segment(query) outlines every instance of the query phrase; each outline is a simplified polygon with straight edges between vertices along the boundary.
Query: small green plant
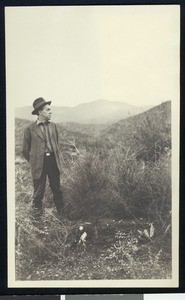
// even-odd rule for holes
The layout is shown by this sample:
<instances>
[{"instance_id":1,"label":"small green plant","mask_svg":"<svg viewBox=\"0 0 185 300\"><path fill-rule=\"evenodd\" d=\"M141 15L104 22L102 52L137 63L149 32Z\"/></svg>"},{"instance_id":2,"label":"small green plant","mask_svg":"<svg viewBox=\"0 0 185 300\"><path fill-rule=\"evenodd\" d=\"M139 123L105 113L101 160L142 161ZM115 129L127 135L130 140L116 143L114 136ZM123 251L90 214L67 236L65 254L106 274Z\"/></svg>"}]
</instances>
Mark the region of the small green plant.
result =
<instances>
[{"instance_id":1,"label":"small green plant","mask_svg":"<svg viewBox=\"0 0 185 300\"><path fill-rule=\"evenodd\" d=\"M108 262L112 261L111 262L112 265L113 263L112 270L113 272L117 272L124 271L124 275L125 274L130 278L136 278L136 276L134 264L134 257L138 250L138 240L135 236L134 238L132 231L131 232L127 234L123 232L119 231L117 231L115 237L115 242L112 247L107 250L107 254L108 254L104 259Z\"/></svg>"},{"instance_id":2,"label":"small green plant","mask_svg":"<svg viewBox=\"0 0 185 300\"><path fill-rule=\"evenodd\" d=\"M131 279L154 279L171 278L171 269L164 263L164 259L163 250L156 247L150 242L141 245L138 238L133 231L126 233L118 231L115 236L115 241L113 245L108 249L106 255L102 255L102 261L104 261L104 267L115 274L119 274L120 278Z\"/></svg>"}]
</instances>

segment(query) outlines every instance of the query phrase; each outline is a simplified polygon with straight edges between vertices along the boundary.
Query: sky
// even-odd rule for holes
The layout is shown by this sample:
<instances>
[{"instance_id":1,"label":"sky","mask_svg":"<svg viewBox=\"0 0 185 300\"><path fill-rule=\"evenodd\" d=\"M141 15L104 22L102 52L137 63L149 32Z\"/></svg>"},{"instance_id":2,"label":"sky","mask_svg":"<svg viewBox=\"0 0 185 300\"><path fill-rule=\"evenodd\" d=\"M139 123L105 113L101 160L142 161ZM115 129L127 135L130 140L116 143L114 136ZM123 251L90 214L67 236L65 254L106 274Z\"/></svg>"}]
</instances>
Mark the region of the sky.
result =
<instances>
[{"instance_id":1,"label":"sky","mask_svg":"<svg viewBox=\"0 0 185 300\"><path fill-rule=\"evenodd\" d=\"M180 9L178 5L148 5L146 6L81 6L7 7L5 11L6 51L6 75L7 101L17 106L23 106L32 105L34 99L43 96L47 101L51 100L54 106L75 106L82 103L102 99L123 102L134 105L156 105L168 100L176 101L179 96L179 77Z\"/></svg>"}]
</instances>

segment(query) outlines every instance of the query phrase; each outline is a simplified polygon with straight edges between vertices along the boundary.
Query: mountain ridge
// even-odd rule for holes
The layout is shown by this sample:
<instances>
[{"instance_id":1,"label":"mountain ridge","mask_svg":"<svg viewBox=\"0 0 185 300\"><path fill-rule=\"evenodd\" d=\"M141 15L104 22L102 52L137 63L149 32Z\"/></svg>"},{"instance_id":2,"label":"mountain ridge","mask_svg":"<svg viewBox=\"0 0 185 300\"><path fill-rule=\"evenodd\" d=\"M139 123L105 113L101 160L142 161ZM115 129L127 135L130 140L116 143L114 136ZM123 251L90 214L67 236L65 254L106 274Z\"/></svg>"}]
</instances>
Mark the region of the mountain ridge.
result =
<instances>
[{"instance_id":1,"label":"mountain ridge","mask_svg":"<svg viewBox=\"0 0 185 300\"><path fill-rule=\"evenodd\" d=\"M103 99L99 99L97 100L80 104L74 107L64 106L52 106L53 115L52 119L57 123L66 122L73 122L82 123L93 124L113 123L119 120L127 118L127 117L136 115L144 111L148 110L151 106L134 106L126 103L115 101L111 101ZM35 116L31 115L32 108L29 106L22 107L17 107L15 110L15 117L22 119L35 120Z\"/></svg>"}]
</instances>

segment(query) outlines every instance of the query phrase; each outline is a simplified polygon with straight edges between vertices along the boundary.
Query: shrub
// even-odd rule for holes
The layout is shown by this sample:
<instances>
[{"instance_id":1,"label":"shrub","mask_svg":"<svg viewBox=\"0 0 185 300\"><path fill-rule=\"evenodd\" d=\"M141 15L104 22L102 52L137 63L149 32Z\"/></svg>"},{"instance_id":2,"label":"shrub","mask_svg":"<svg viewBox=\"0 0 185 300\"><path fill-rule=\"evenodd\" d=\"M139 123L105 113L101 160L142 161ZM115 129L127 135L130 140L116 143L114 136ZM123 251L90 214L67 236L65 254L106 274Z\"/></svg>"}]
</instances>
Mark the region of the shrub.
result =
<instances>
[{"instance_id":1,"label":"shrub","mask_svg":"<svg viewBox=\"0 0 185 300\"><path fill-rule=\"evenodd\" d=\"M171 115L168 110L170 110L170 105L167 110L165 107L165 103L158 107L158 114L156 119L155 115L146 115L142 122L141 122L135 126L135 132L134 137L135 145L135 149L140 149L137 155L137 159L141 159L145 161L145 162L149 161L155 163L165 151L166 148L171 149ZM166 105L167 107L167 102Z\"/></svg>"},{"instance_id":2,"label":"shrub","mask_svg":"<svg viewBox=\"0 0 185 300\"><path fill-rule=\"evenodd\" d=\"M151 163L146 165L141 162L137 161L135 154L125 154L121 149L115 149L110 156L111 172L111 177L113 201L115 203L123 203L125 210L125 216L127 214L136 219L142 217L146 218L152 222L155 221L161 223L162 227L169 217L171 209L171 158L167 155L162 155L160 159L155 163Z\"/></svg>"},{"instance_id":3,"label":"shrub","mask_svg":"<svg viewBox=\"0 0 185 300\"><path fill-rule=\"evenodd\" d=\"M80 219L84 220L89 221L93 224L95 232L95 237L98 238L98 224L99 220L103 218L106 214L110 214L109 202L111 195L111 187L109 179L109 175L110 169L109 163L102 153L88 153L80 155L72 165L66 170L65 175L65 182L68 177L67 183L68 181L67 187L64 192L65 198L67 205L67 209L66 209L68 217L74 219Z\"/></svg>"}]
</instances>

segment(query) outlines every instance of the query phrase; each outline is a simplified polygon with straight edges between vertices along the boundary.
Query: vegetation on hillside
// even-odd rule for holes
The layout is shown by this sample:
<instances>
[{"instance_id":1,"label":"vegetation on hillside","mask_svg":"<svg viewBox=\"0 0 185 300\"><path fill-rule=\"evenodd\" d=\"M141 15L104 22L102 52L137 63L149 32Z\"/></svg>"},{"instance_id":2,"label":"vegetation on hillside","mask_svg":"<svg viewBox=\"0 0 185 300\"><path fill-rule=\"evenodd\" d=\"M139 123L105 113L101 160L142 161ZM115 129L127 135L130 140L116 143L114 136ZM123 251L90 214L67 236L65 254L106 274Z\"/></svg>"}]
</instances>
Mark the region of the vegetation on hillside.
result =
<instances>
[{"instance_id":1,"label":"vegetation on hillside","mask_svg":"<svg viewBox=\"0 0 185 300\"><path fill-rule=\"evenodd\" d=\"M170 103L164 103L163 105L139 115L117 123L106 129L96 125L96 130L93 135L92 128L79 130L82 125L78 126L78 130L68 124L59 125L60 144L63 173L61 180L66 206L64 218L58 218L52 200L52 196L48 186L44 201L45 211L40 220L35 220L32 216L31 200L32 196L32 181L29 166L21 155L21 149L23 130L27 124L22 120L16 120L16 280L25 280L114 279L154 279L171 278L171 160ZM87 233L87 251L79 247L75 243L79 225L83 225Z\"/></svg>"}]
</instances>

